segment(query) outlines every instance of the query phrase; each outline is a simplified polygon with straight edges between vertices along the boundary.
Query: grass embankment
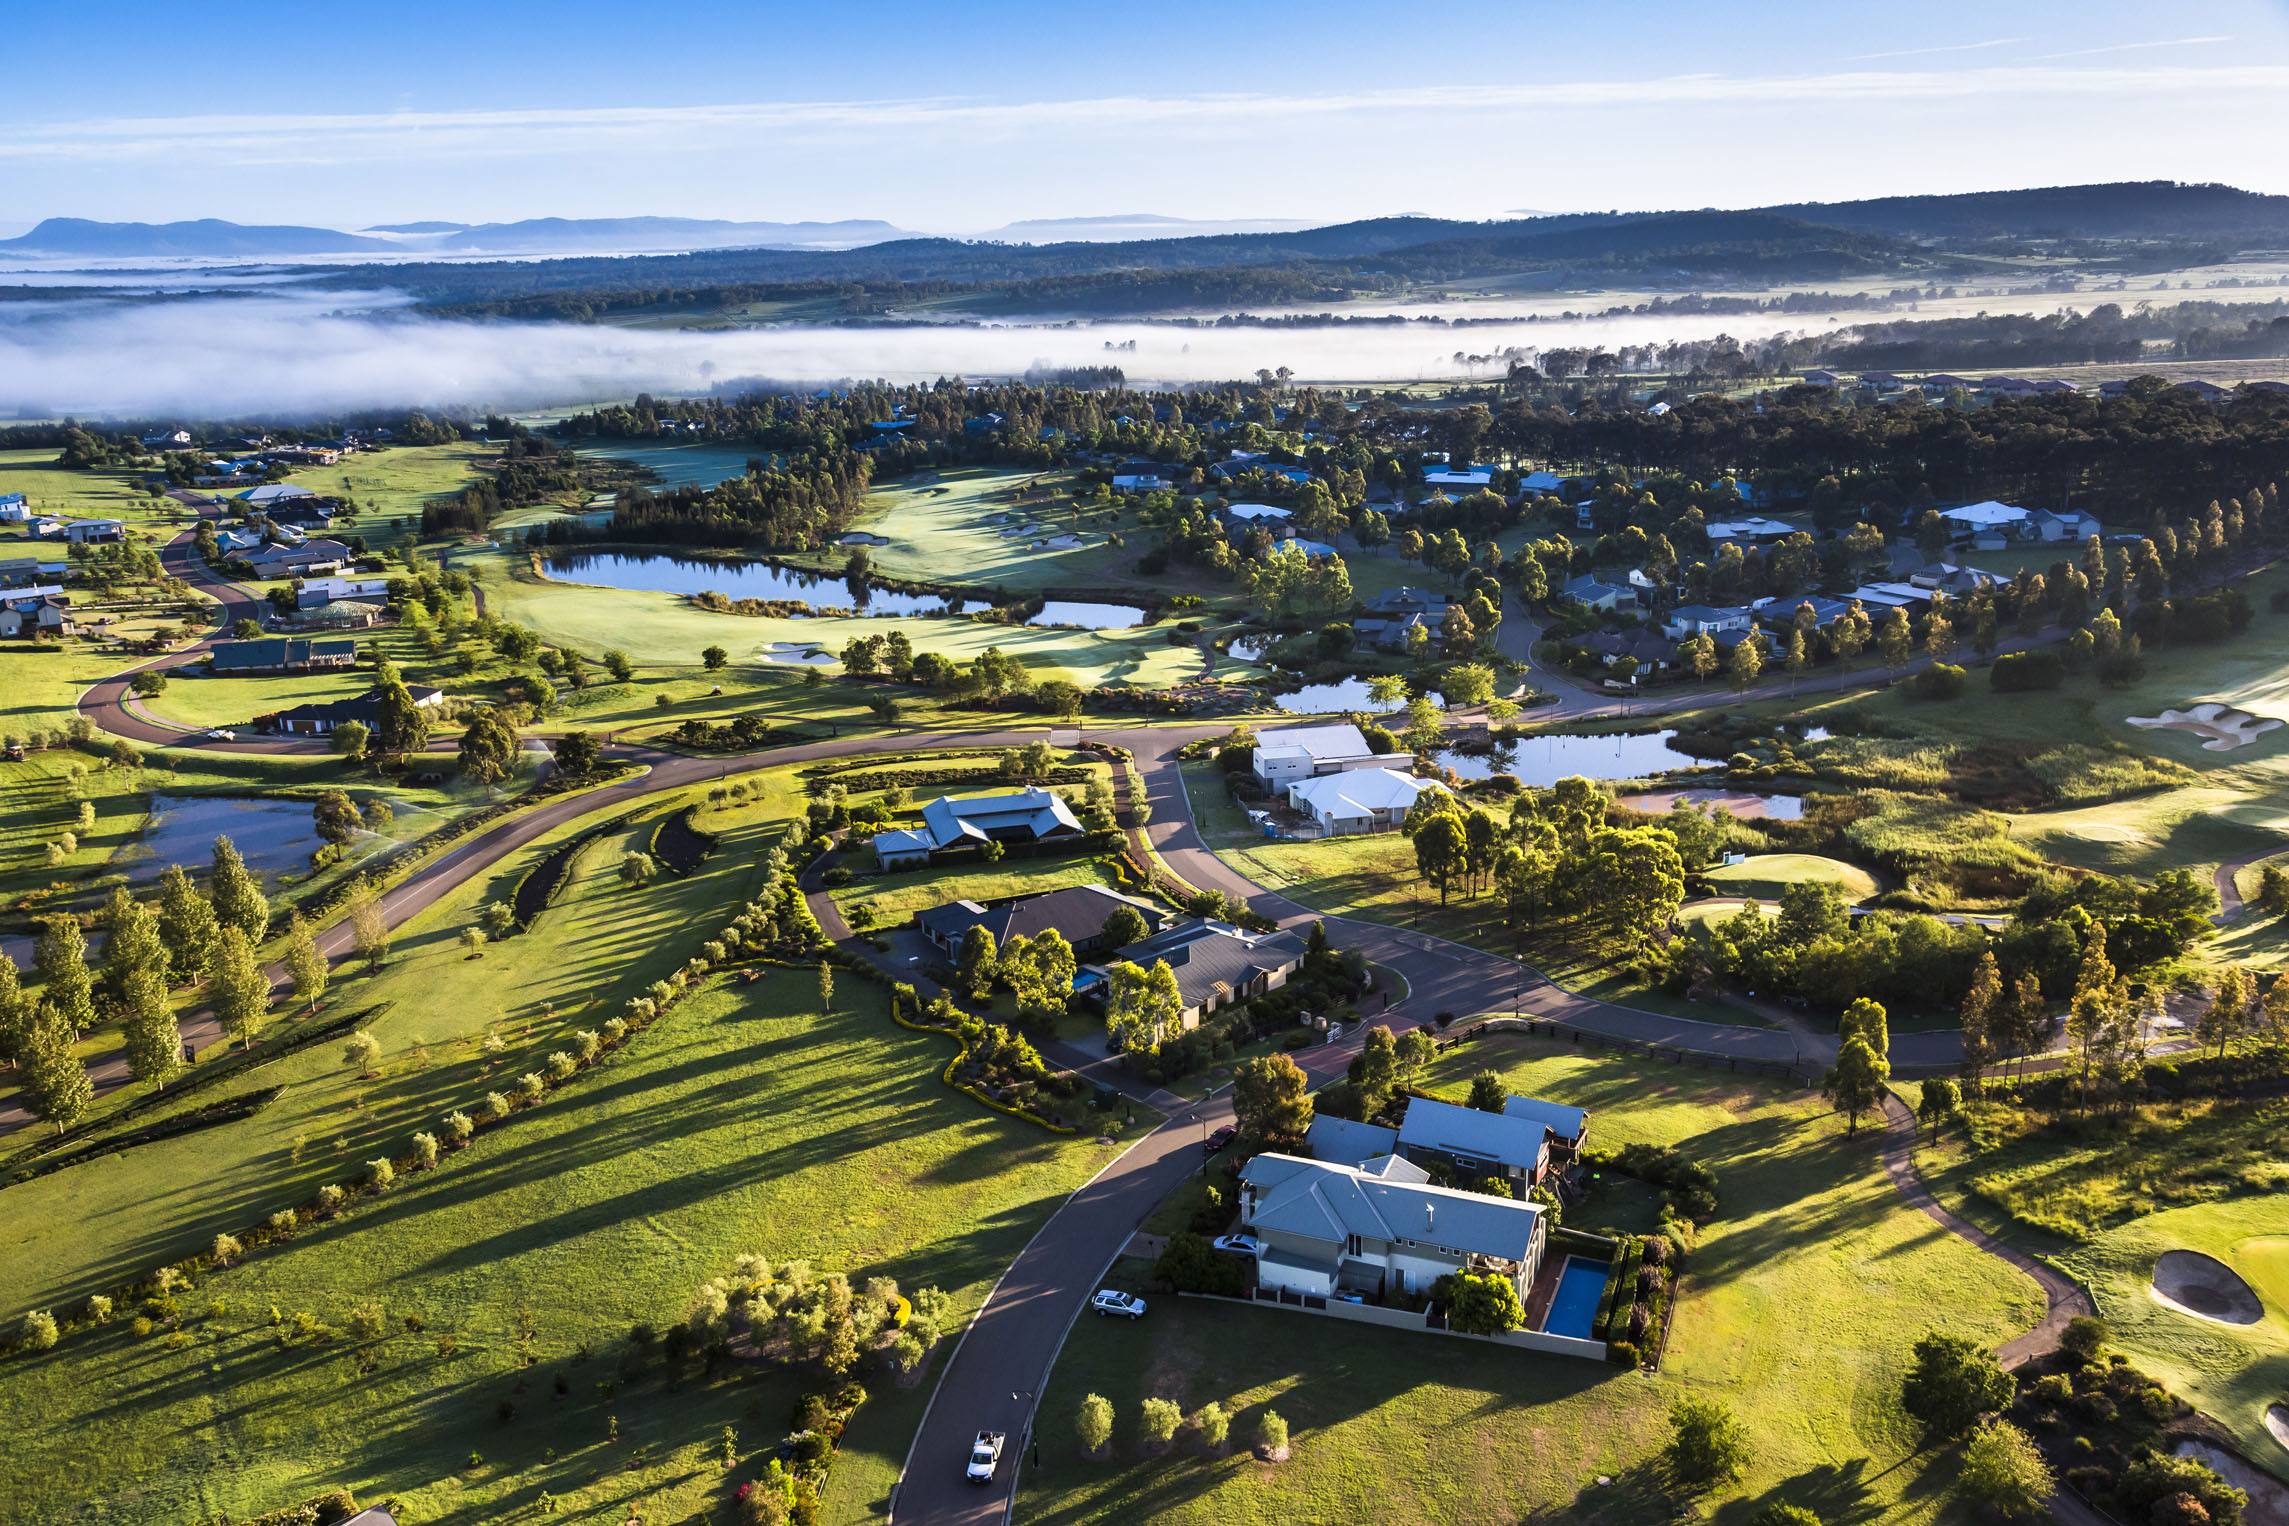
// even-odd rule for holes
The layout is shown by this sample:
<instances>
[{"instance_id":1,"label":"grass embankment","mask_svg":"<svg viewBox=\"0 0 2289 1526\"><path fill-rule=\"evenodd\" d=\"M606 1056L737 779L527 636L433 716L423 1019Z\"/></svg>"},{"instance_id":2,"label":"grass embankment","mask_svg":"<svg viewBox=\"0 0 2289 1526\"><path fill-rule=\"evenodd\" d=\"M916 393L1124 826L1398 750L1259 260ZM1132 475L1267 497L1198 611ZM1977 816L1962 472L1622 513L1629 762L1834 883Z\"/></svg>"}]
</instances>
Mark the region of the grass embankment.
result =
<instances>
[{"instance_id":1,"label":"grass embankment","mask_svg":"<svg viewBox=\"0 0 2289 1526\"><path fill-rule=\"evenodd\" d=\"M1517 1037L1483 1039L1441 1057L1430 1079L1451 1095L1480 1067L1497 1068L1513 1089L1590 1107L1593 1141L1671 1143L1709 1162L1720 1176L1723 1206L1688 1266L1664 1367L1656 1376L1415 1334L1324 1323L1293 1313L1158 1299L1145 1322L1083 1321L1073 1332L1044 1397L1041 1469L1026 1468L1018 1515L1028 1522L1133 1519L1219 1521L1361 1520L1467 1522L1539 1519L1625 1524L1666 1517L1650 1494L1650 1461L1666 1438L1666 1406L1686 1393L1726 1400L1750 1427L1755 1461L1738 1494L1806 1504L1826 1519L1962 1520L1945 1498L1953 1455L1922 1450L1896 1399L1914 1340L1933 1327L1994 1344L2032 1323L2041 1305L2033 1284L1903 1206L1886 1181L1870 1131L1853 1140L1816 1100L1757 1083ZM1294 1460L1271 1467L1240 1454L1207 1460L1187 1434L1171 1456L1141 1458L1133 1438L1139 1402L1150 1393L1173 1397L1189 1413L1210 1398L1234 1409L1234 1443L1244 1443L1267 1405L1290 1421ZM1115 1455L1102 1463L1081 1458L1070 1429L1081 1394L1103 1392L1117 1407Z\"/></svg>"},{"instance_id":2,"label":"grass embankment","mask_svg":"<svg viewBox=\"0 0 2289 1526\"><path fill-rule=\"evenodd\" d=\"M84 1506L121 1521L250 1514L337 1484L404 1501L422 1519L497 1519L529 1509L545 1488L569 1519L621 1521L630 1507L680 1520L719 1506L726 1476L707 1459L727 1423L755 1449L783 1431L800 1384L779 1373L668 1391L619 1367L630 1325L679 1319L696 1285L745 1251L948 1287L965 1315L1040 1221L1109 1151L992 1113L940 1084L946 1040L892 1026L873 985L846 979L832 1015L820 1016L814 978L797 971L750 986L715 981L605 1066L381 1202L208 1280L184 1299L191 1338L177 1349L130 1335L123 1320L45 1356L0 1363L0 1402L22 1417L0 1479L20 1511L46 1517ZM372 1027L385 1046L384 1075L368 1081L343 1067L332 1045L266 1066L248 1084L286 1084L286 1094L254 1118L89 1162L5 1191L18 1230L0 1261L0 1299L9 1309L62 1303L302 1199L527 1069L676 963L746 894L772 825L754 808L710 815L726 846L695 874L631 892L612 874L614 852L584 854L575 882L531 931L467 960L451 940L481 901L503 894L546 838L418 920L381 976L344 982L340 1003L393 1002ZM879 1516L927 1391L883 1384L848 1434L829 1500L836 1521ZM308 1311L338 1330L349 1306L371 1299L388 1310L388 1337L278 1348L267 1310ZM487 1057L479 1041L492 1028L507 1051Z\"/></svg>"},{"instance_id":3,"label":"grass embankment","mask_svg":"<svg viewBox=\"0 0 2289 1526\"><path fill-rule=\"evenodd\" d=\"M1792 884L1832 884L1850 905L1871 897L1878 887L1874 877L1855 865L1834 858L1802 853L1754 854L1738 863L1705 870L1699 877L1708 881L1717 895L1737 898L1775 900Z\"/></svg>"},{"instance_id":4,"label":"grass embankment","mask_svg":"<svg viewBox=\"0 0 2289 1526\"><path fill-rule=\"evenodd\" d=\"M967 663L992 646L1025 662L1037 678L1065 677L1086 689L1111 685L1159 688L1198 676L1201 656L1192 643L1170 644L1170 622L1122 630L1096 631L1001 625L966 616L939 618L847 617L781 618L712 613L672 593L617 590L533 578L522 570L523 551L458 558L456 563L481 576L488 610L536 630L545 641L596 656L608 647L618 648L643 667L692 665L706 646L721 645L742 666L763 666L764 651L783 644L815 645L837 654L851 639L903 630L917 653L930 652Z\"/></svg>"},{"instance_id":5,"label":"grass embankment","mask_svg":"<svg viewBox=\"0 0 2289 1526\"><path fill-rule=\"evenodd\" d=\"M2289 1395L2289 1168L2281 1158L2280 1141L2289 1126L2289 1100L2260 1098L2152 1103L2135 1118L2097 1118L2083 1125L1993 1103L1972 1103L1973 1131L1952 1130L1918 1148L1918 1163L1936 1193L1960 1213L2023 1249L2050 1259L2089 1286L2119 1345L2139 1364L2230 1428L2247 1456L2289 1478L2289 1457L2264 1430L2264 1407ZM2154 1260L2173 1248L2199 1250L2232 1266L2261 1293L2267 1313L2256 1325L2234 1326L2192 1317L2160 1306L2149 1293Z\"/></svg>"}]
</instances>

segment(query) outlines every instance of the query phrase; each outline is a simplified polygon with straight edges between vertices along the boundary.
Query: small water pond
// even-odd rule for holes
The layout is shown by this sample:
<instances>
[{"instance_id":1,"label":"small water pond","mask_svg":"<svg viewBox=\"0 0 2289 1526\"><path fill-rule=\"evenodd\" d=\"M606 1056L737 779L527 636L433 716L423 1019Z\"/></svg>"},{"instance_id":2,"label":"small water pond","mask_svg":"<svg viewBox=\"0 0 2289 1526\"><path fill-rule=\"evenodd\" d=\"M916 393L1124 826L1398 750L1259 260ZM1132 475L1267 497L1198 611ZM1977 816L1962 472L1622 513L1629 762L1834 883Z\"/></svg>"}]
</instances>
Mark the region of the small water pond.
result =
<instances>
[{"instance_id":1,"label":"small water pond","mask_svg":"<svg viewBox=\"0 0 2289 1526\"><path fill-rule=\"evenodd\" d=\"M1390 714L1406 708L1407 699L1385 702L1375 700L1370 693L1369 682L1364 676L1307 685L1293 691L1275 696L1273 702L1282 712L1309 715L1343 713L1356 711L1374 714ZM1434 704L1444 708L1443 697L1435 692L1428 696Z\"/></svg>"},{"instance_id":2,"label":"small water pond","mask_svg":"<svg viewBox=\"0 0 2289 1526\"><path fill-rule=\"evenodd\" d=\"M907 616L945 613L950 605L945 597L864 586L855 591L840 577L805 572L767 561L710 559L657 551L581 551L554 553L543 561L549 575L560 580L623 590L668 592L686 596L711 591L733 599L797 602L816 608L851 608L868 615Z\"/></svg>"},{"instance_id":3,"label":"small water pond","mask_svg":"<svg viewBox=\"0 0 2289 1526\"><path fill-rule=\"evenodd\" d=\"M1078 601L1050 600L1045 602L1040 612L1025 622L1031 627L1069 627L1097 630L1129 628L1144 623L1146 616L1143 608L1119 604Z\"/></svg>"},{"instance_id":4,"label":"small water pond","mask_svg":"<svg viewBox=\"0 0 2289 1526\"><path fill-rule=\"evenodd\" d=\"M764 648L761 655L766 662L783 665L816 666L834 666L840 659L815 645L806 643L773 643Z\"/></svg>"},{"instance_id":5,"label":"small water pond","mask_svg":"<svg viewBox=\"0 0 2289 1526\"><path fill-rule=\"evenodd\" d=\"M1554 734L1526 737L1495 745L1490 753L1466 754L1447 749L1434 754L1435 760L1467 780L1479 780L1510 773L1526 785L1544 789L1569 776L1605 781L1620 780L1716 766L1671 747L1672 729L1652 733L1589 736Z\"/></svg>"},{"instance_id":6,"label":"small water pond","mask_svg":"<svg viewBox=\"0 0 2289 1526\"><path fill-rule=\"evenodd\" d=\"M315 828L311 801L157 795L151 800L152 817L141 839L117 859L134 883L153 881L173 864L203 875L211 862L214 838L228 835L251 870L261 877L307 870L310 856L322 844Z\"/></svg>"}]
</instances>

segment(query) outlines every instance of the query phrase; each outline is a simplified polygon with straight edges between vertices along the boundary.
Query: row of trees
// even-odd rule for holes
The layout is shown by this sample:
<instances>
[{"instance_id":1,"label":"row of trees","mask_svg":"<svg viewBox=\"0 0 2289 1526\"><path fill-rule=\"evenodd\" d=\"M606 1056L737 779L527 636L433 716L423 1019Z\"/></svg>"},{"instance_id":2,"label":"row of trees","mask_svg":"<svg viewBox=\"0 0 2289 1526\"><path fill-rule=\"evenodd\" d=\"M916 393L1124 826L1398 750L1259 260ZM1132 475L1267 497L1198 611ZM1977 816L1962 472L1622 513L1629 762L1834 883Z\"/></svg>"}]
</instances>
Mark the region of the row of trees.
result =
<instances>
[{"instance_id":1,"label":"row of trees","mask_svg":"<svg viewBox=\"0 0 2289 1526\"><path fill-rule=\"evenodd\" d=\"M1673 823L1621 828L1606 822L1609 797L1590 780L1573 776L1546 790L1526 789L1513 801L1507 823L1483 807L1467 806L1446 791L1425 791L1404 821L1423 879L1438 891L1443 906L1458 892L1467 900L1491 897L1512 927L1521 928L1545 917L1591 917L1627 944L1641 943L1669 924L1684 896L1688 852L1700 863L1710 849L1699 838L1707 817L1684 824L1693 841L1682 839Z\"/></svg>"}]
</instances>

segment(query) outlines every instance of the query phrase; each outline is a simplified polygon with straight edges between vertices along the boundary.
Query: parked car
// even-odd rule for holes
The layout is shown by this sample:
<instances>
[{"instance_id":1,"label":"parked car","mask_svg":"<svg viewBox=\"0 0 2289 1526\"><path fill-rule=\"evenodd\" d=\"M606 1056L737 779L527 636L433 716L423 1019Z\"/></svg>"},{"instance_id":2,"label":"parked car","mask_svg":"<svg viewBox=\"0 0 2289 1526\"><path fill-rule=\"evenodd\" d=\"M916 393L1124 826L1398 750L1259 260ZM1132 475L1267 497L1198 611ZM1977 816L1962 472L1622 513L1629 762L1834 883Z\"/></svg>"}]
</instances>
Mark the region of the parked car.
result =
<instances>
[{"instance_id":1,"label":"parked car","mask_svg":"<svg viewBox=\"0 0 2289 1526\"><path fill-rule=\"evenodd\" d=\"M1261 1253L1261 1242L1251 1234L1242 1232L1220 1236L1213 1242L1215 1250L1253 1256Z\"/></svg>"},{"instance_id":2,"label":"parked car","mask_svg":"<svg viewBox=\"0 0 2289 1526\"><path fill-rule=\"evenodd\" d=\"M1215 1130L1207 1136L1203 1144L1203 1154L1213 1155L1230 1145L1236 1137L1237 1129L1229 1124Z\"/></svg>"},{"instance_id":3,"label":"parked car","mask_svg":"<svg viewBox=\"0 0 2289 1526\"><path fill-rule=\"evenodd\" d=\"M208 740L227 741L235 741L235 732L221 728L216 728L208 731L205 735Z\"/></svg>"},{"instance_id":4,"label":"parked car","mask_svg":"<svg viewBox=\"0 0 2289 1526\"><path fill-rule=\"evenodd\" d=\"M1111 1289L1104 1289L1094 1294L1090 1305L1093 1311L1101 1316L1119 1316L1134 1320L1142 1318L1146 1312L1146 1302L1139 1297Z\"/></svg>"},{"instance_id":5,"label":"parked car","mask_svg":"<svg viewBox=\"0 0 2289 1526\"><path fill-rule=\"evenodd\" d=\"M965 1473L968 1482L981 1485L991 1483L1004 1449L1005 1433L979 1431L971 1447Z\"/></svg>"}]
</instances>

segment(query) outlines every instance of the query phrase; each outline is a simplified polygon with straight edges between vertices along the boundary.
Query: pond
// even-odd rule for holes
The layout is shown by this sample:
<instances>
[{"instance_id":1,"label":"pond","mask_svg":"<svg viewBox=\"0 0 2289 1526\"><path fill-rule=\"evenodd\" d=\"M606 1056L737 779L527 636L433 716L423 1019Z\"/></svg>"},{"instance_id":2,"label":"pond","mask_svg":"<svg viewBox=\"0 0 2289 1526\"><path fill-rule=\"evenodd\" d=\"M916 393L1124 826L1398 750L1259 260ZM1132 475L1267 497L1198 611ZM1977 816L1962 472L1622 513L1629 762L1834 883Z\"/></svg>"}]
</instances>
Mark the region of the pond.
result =
<instances>
[{"instance_id":1,"label":"pond","mask_svg":"<svg viewBox=\"0 0 2289 1526\"><path fill-rule=\"evenodd\" d=\"M1546 789L1562 778L1579 776L1602 781L1629 779L1716 766L1671 747L1674 730L1628 735L1539 735L1497 744L1489 754L1466 754L1447 749L1434 754L1435 760L1467 780L1483 780L1499 774L1513 774L1524 785Z\"/></svg>"},{"instance_id":2,"label":"pond","mask_svg":"<svg viewBox=\"0 0 2289 1526\"><path fill-rule=\"evenodd\" d=\"M851 608L868 615L901 616L939 614L948 611L947 598L865 586L854 595L850 585L840 577L804 572L767 561L710 559L657 551L582 551L552 553L544 564L551 578L621 590L666 592L687 595L713 591L729 598L795 602L811 606Z\"/></svg>"},{"instance_id":3,"label":"pond","mask_svg":"<svg viewBox=\"0 0 2289 1526\"><path fill-rule=\"evenodd\" d=\"M1390 714L1406 708L1407 699L1385 702L1376 701L1370 693L1369 682L1364 676L1312 684L1273 697L1274 705L1285 713L1313 715L1358 711L1373 714ZM1427 697L1443 709L1443 697L1434 692Z\"/></svg>"},{"instance_id":4,"label":"pond","mask_svg":"<svg viewBox=\"0 0 2289 1526\"><path fill-rule=\"evenodd\" d=\"M202 877L211 862L214 838L228 835L251 870L261 877L307 870L310 856L323 842L315 830L312 802L221 797L181 797L159 795L152 797L150 821L141 839L117 858L134 883L157 879L170 865L178 864Z\"/></svg>"},{"instance_id":5,"label":"pond","mask_svg":"<svg viewBox=\"0 0 2289 1526\"><path fill-rule=\"evenodd\" d=\"M709 488L746 474L750 459L770 459L774 453L750 447L716 443L676 442L603 441L574 443L573 449L580 454L643 466L655 474L652 486L664 489L684 487Z\"/></svg>"},{"instance_id":6,"label":"pond","mask_svg":"<svg viewBox=\"0 0 2289 1526\"><path fill-rule=\"evenodd\" d=\"M1129 628L1144 623L1147 614L1140 607L1117 604L1079 601L1050 600L1045 602L1040 612L1026 622L1031 627L1071 627L1096 630Z\"/></svg>"},{"instance_id":7,"label":"pond","mask_svg":"<svg viewBox=\"0 0 2289 1526\"><path fill-rule=\"evenodd\" d=\"M1803 819L1805 802L1802 796L1785 794L1764 794L1709 787L1653 791L1617 796L1616 803L1629 809L1650 814L1665 813L1681 801L1712 809L1721 808L1736 818L1794 821Z\"/></svg>"},{"instance_id":8,"label":"pond","mask_svg":"<svg viewBox=\"0 0 2289 1526\"><path fill-rule=\"evenodd\" d=\"M1228 649L1230 656L1237 660L1247 662L1262 662L1269 651L1279 644L1281 637L1271 634L1240 637L1230 642Z\"/></svg>"}]
</instances>

